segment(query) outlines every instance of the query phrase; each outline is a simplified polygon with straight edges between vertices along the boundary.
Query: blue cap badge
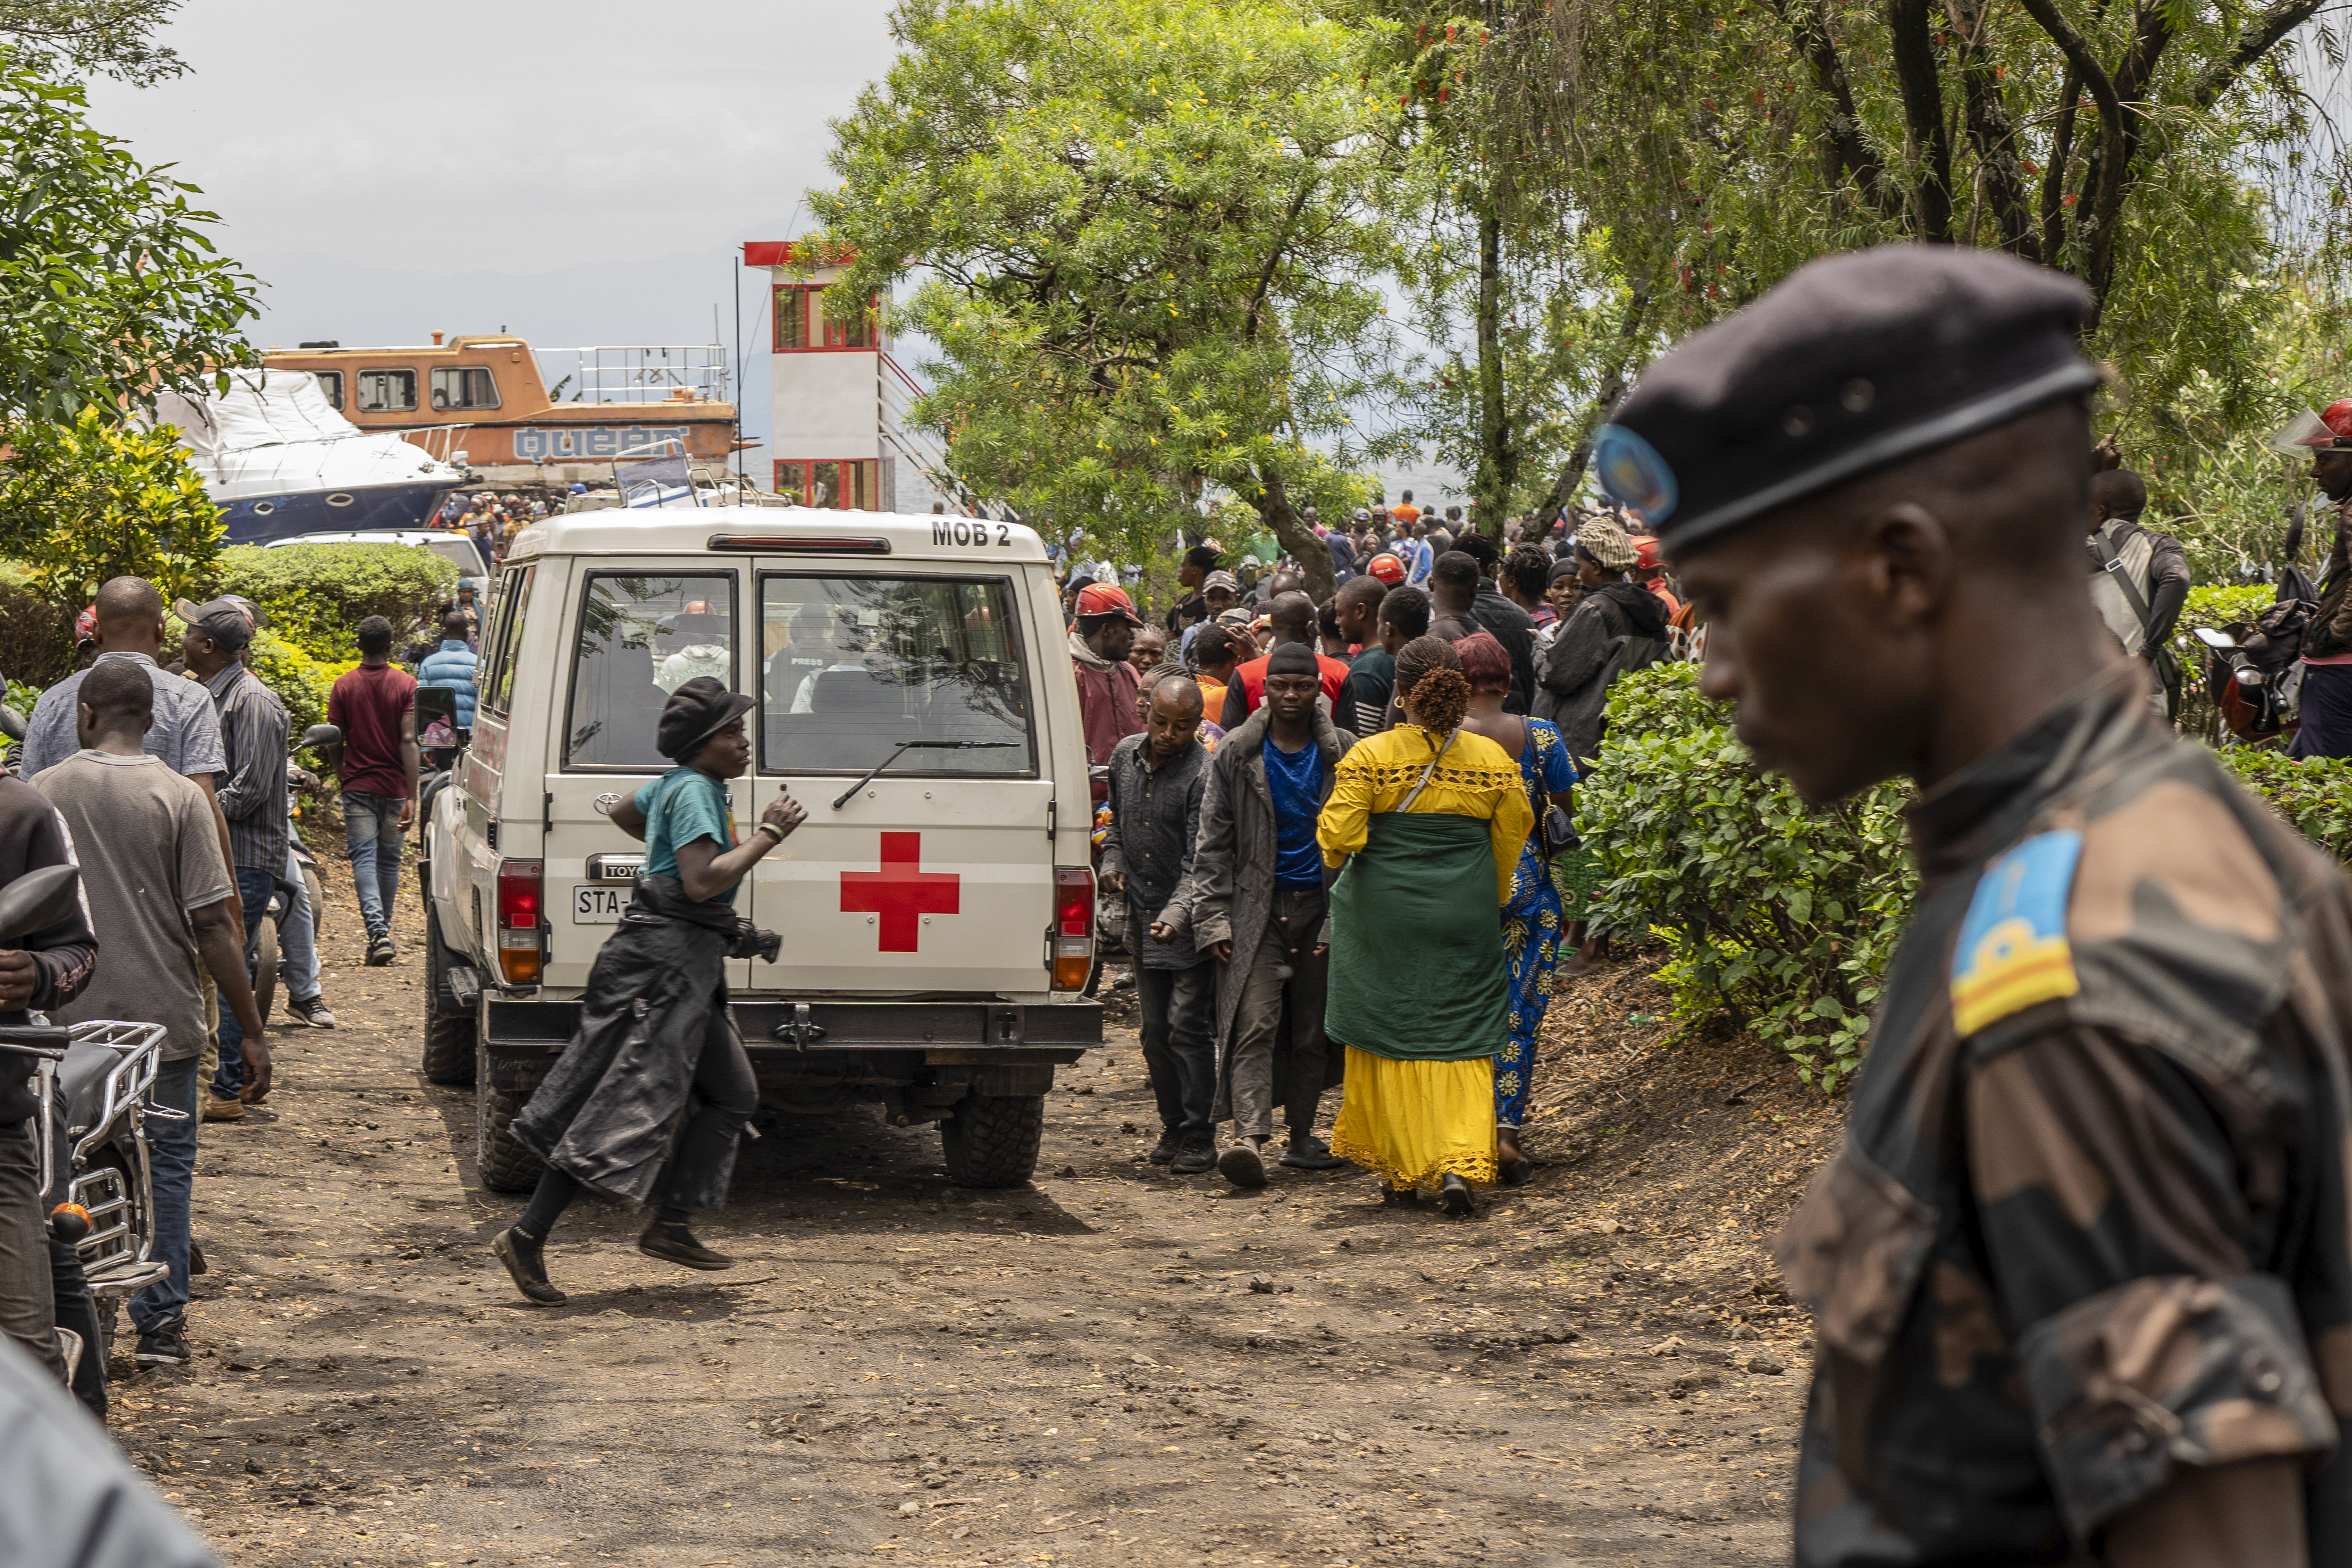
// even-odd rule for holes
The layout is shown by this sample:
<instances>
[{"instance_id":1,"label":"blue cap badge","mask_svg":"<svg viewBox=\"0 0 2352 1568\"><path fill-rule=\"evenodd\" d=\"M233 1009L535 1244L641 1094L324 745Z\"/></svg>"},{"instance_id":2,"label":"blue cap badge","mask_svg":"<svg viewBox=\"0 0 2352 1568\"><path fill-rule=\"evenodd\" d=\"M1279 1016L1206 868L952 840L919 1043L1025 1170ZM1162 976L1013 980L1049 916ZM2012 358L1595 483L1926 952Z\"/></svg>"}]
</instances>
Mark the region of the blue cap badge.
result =
<instances>
[{"instance_id":1,"label":"blue cap badge","mask_svg":"<svg viewBox=\"0 0 2352 1568\"><path fill-rule=\"evenodd\" d=\"M1664 522L1678 504L1678 489L1673 470L1652 445L1631 427L1610 423L1600 429L1595 447L1597 473L1603 489L1612 499L1638 513L1654 527Z\"/></svg>"}]
</instances>

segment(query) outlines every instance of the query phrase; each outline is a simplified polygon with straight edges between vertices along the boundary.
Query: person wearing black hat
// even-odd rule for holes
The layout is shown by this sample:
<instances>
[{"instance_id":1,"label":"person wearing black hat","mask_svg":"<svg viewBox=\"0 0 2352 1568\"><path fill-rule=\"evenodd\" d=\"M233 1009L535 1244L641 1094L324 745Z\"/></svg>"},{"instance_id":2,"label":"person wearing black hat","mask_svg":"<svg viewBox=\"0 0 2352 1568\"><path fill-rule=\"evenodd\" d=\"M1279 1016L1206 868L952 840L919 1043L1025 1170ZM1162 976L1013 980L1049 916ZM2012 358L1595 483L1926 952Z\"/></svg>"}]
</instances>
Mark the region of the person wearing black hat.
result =
<instances>
[{"instance_id":1,"label":"person wearing black hat","mask_svg":"<svg viewBox=\"0 0 2352 1568\"><path fill-rule=\"evenodd\" d=\"M1334 786L1337 764L1357 738L1332 725L1317 701L1323 689L1318 657L1301 640L1278 643L1264 666L1263 700L1209 757L1191 874L1169 900L1150 932L1155 942L1183 942L1223 967L1216 998L1217 1119L1234 1121L1234 1140L1219 1157L1218 1169L1234 1186L1265 1186L1264 1152L1279 1101L1289 1137L1281 1164L1324 1171L1344 1165L1314 1131L1320 1096L1339 1083L1344 1058L1327 1048L1323 1026L1328 942L1325 879L1316 838L1317 816Z\"/></svg>"},{"instance_id":2,"label":"person wearing black hat","mask_svg":"<svg viewBox=\"0 0 2352 1568\"><path fill-rule=\"evenodd\" d=\"M1820 1342L1793 1503L1797 1563L2336 1563L2352 1559L2352 1264L2345 1151L2352 1137L2352 887L2329 861L2147 710L2143 682L2096 614L2083 569L2092 367L2078 348L2088 293L2073 279L1991 251L1896 246L1822 259L1654 363L1596 442L1604 483L1652 524L1710 626L1702 692L1735 705L1737 733L1811 801L1829 803L1899 774L1917 783L1909 831L1922 879L1914 921L1888 964L1842 1150L1774 1245L1790 1292L1811 1305Z\"/></svg>"},{"instance_id":3,"label":"person wearing black hat","mask_svg":"<svg viewBox=\"0 0 2352 1568\"><path fill-rule=\"evenodd\" d=\"M542 1251L554 1223L583 1189L635 1207L652 1200L657 1209L637 1243L642 1252L693 1268L726 1269L733 1260L701 1245L688 1227L691 1212L718 1205L726 1193L738 1139L760 1100L749 1059L728 1016L724 960L775 953L732 908L741 879L804 820L805 809L785 794L769 804L748 840L737 841L726 781L743 775L751 759L743 716L756 702L707 676L688 679L667 701L658 725L657 749L678 764L612 809L614 823L647 844L646 868L630 906L592 967L573 1038L511 1126L513 1138L547 1165L523 1215L491 1247L528 1300L555 1306L567 1298L548 1278Z\"/></svg>"}]
</instances>

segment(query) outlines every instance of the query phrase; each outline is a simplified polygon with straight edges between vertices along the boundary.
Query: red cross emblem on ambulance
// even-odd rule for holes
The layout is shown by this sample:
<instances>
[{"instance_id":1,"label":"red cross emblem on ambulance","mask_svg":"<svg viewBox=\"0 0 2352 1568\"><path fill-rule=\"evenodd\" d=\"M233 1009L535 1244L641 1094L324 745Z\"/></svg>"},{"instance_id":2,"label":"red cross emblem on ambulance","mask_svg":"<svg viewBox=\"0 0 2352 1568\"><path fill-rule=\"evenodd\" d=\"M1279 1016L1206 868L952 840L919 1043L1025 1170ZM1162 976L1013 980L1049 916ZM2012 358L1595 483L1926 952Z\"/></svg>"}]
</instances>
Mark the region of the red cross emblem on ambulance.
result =
<instances>
[{"instance_id":1,"label":"red cross emblem on ambulance","mask_svg":"<svg viewBox=\"0 0 2352 1568\"><path fill-rule=\"evenodd\" d=\"M876 914L878 927L878 952L918 952L920 916L934 913L956 914L960 908L960 874L922 872L919 832L882 832L879 836L879 871L841 873L841 910Z\"/></svg>"}]
</instances>

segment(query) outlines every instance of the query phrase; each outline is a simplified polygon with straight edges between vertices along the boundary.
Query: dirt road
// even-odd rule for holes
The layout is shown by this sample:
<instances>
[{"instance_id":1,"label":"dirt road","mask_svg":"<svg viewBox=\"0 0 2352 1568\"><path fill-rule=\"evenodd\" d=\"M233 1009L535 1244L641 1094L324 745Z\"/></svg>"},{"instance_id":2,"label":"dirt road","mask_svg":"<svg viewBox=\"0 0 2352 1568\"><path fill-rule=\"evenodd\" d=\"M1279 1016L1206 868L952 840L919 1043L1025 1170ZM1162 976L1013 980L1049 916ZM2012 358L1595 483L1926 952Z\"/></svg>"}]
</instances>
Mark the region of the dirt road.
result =
<instances>
[{"instance_id":1,"label":"dirt road","mask_svg":"<svg viewBox=\"0 0 2352 1568\"><path fill-rule=\"evenodd\" d=\"M203 1131L195 1226L211 1261L191 1315L192 1369L138 1374L118 1359L118 1436L234 1563L488 1564L866 1563L1141 1564L1716 1563L1784 1560L1790 1447L1807 1358L1802 1323L1769 1292L1754 1219L1647 1215L1580 1171L1589 1133L1537 1135L1545 1172L1469 1222L1380 1207L1370 1175L1283 1173L1260 1194L1144 1164L1156 1126L1131 1031L1060 1080L1033 1191L967 1193L945 1182L935 1131L766 1118L705 1238L741 1260L730 1274L693 1275L636 1254L632 1215L575 1209L548 1254L569 1306L522 1305L485 1247L520 1205L474 1180L471 1093L426 1087L416 1073L417 931L394 968L362 969L344 867L330 866L327 986L339 1030L278 1029L278 1086L266 1112ZM1730 1142L1761 1113L1725 1110ZM1601 1005L1555 1009L1568 1030Z\"/></svg>"}]
</instances>

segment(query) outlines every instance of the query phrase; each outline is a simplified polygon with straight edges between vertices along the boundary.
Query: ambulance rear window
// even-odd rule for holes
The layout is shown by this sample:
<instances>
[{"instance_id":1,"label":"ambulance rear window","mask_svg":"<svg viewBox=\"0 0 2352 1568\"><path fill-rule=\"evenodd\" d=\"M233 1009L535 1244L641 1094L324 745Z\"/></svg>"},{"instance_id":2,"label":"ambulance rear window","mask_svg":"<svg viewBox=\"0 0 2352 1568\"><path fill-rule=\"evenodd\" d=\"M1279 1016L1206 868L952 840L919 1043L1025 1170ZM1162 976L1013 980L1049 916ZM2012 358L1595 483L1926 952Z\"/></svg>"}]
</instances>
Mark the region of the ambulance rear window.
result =
<instances>
[{"instance_id":1,"label":"ambulance rear window","mask_svg":"<svg viewBox=\"0 0 2352 1568\"><path fill-rule=\"evenodd\" d=\"M893 774L1034 775L1036 765L1030 700L1008 580L1001 578L842 577L766 574L761 584L762 681L761 765L765 772L796 774L862 772L883 761L904 741L967 741L990 743L971 749L919 748L907 752L889 769Z\"/></svg>"}]
</instances>

